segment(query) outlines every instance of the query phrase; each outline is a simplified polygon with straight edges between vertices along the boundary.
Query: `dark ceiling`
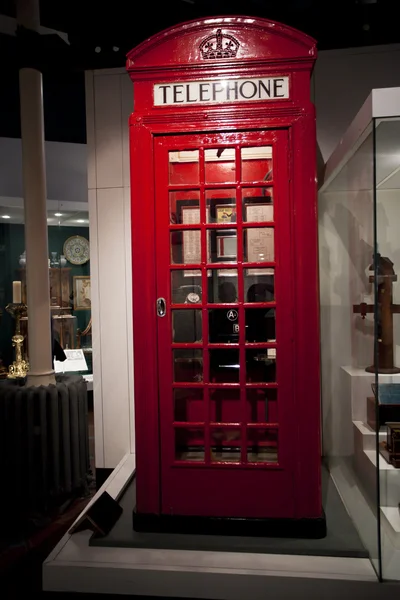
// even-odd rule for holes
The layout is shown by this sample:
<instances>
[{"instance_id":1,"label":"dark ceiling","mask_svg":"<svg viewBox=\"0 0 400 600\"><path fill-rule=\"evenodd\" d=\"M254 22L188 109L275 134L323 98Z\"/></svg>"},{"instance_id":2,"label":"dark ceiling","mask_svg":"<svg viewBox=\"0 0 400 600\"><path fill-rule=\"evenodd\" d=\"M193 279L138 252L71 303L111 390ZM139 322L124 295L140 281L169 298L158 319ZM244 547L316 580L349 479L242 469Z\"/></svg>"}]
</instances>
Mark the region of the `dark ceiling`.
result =
<instances>
[{"instance_id":1,"label":"dark ceiling","mask_svg":"<svg viewBox=\"0 0 400 600\"><path fill-rule=\"evenodd\" d=\"M153 34L171 25L203 16L238 14L263 17L290 25L312 36L317 40L319 49L330 49L366 45L386 44L400 41L399 24L393 13L400 0L194 0L168 0L164 2L125 0L70 0L63 2L56 0L40 0L42 25L68 33L71 46L68 58L69 65L73 68L93 68L99 66L123 66L125 54L136 45ZM0 13L15 16L14 0L0 0ZM101 52L95 52L95 48L101 48Z\"/></svg>"},{"instance_id":2,"label":"dark ceiling","mask_svg":"<svg viewBox=\"0 0 400 600\"><path fill-rule=\"evenodd\" d=\"M126 53L146 38L174 24L200 17L223 15L239 15L257 16L281 22L296 28L314 37L320 50L400 43L400 27L395 16L400 0L169 0L165 2L130 0L66 0L40 0L41 24L68 34L69 46L57 36L41 36L40 59L44 74L44 92L46 139L60 141L85 142L84 71L88 69L124 67ZM18 67L22 58L34 56L34 43L25 44L15 36L0 34L0 50L2 57L2 90L7 86L8 94L0 94L0 136L19 137ZM15 17L15 0L0 0L0 14Z\"/></svg>"}]
</instances>

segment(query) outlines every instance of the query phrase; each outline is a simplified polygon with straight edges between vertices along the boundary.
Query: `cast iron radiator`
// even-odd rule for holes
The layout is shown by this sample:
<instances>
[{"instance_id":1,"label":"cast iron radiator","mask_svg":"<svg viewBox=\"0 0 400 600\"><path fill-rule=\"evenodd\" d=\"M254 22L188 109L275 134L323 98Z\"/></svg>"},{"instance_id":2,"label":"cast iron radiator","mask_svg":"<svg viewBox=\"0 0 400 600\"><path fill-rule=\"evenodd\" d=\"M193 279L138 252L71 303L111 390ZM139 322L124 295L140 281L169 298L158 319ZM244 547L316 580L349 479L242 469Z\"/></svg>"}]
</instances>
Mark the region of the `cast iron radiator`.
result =
<instances>
[{"instance_id":1,"label":"cast iron radiator","mask_svg":"<svg viewBox=\"0 0 400 600\"><path fill-rule=\"evenodd\" d=\"M45 514L77 495L88 493L91 476L88 428L88 403L87 384L81 376L71 375L56 375L56 385L29 387L23 387L17 381L6 380L0 381L0 469L4 484L0 496L0 507L7 511L1 515L20 515Z\"/></svg>"}]
</instances>

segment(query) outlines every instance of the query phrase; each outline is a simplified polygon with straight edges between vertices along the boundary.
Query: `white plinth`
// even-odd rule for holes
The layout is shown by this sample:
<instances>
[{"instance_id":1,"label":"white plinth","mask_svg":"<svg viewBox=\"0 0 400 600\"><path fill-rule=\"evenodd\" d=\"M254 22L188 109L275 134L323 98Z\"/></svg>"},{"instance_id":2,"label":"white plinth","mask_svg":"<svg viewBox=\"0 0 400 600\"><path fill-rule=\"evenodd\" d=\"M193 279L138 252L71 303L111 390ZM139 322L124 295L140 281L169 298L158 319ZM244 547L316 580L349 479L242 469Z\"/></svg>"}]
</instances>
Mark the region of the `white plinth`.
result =
<instances>
[{"instance_id":1,"label":"white plinth","mask_svg":"<svg viewBox=\"0 0 400 600\"><path fill-rule=\"evenodd\" d=\"M383 575L385 579L399 580L400 576L400 516L398 507L400 500L400 469L395 468L376 452L376 432L370 428L367 422L367 397L372 395L371 383L375 383L375 376L362 369L350 367L342 367L344 397L339 399L341 406L340 415L351 414L352 437L349 439L349 429L348 424L344 424L342 435L343 446L346 450L346 456L352 457L353 467L361 486L360 492L365 495L366 502L372 507L372 513L376 513L377 501L377 463L379 467L381 536L383 567ZM392 375L379 375L379 382L384 383L400 383L400 374ZM386 440L386 432L383 427L379 434L379 441ZM355 520L357 507L350 510L351 517ZM369 520L375 523L377 517L372 514ZM339 490L345 498L347 493L339 487ZM365 521L359 528L360 532L365 525ZM354 486L354 482L349 482L350 487ZM343 486L348 485L343 478Z\"/></svg>"},{"instance_id":2,"label":"white plinth","mask_svg":"<svg viewBox=\"0 0 400 600\"><path fill-rule=\"evenodd\" d=\"M342 369L344 376L348 381L347 385L349 385L351 396L352 421L361 421L366 423L367 419L367 414L366 409L367 405L366 398L373 395L371 384L375 383L375 374L366 372L365 369L345 366ZM379 383L400 383L400 374L384 375L379 373Z\"/></svg>"},{"instance_id":3,"label":"white plinth","mask_svg":"<svg viewBox=\"0 0 400 600\"><path fill-rule=\"evenodd\" d=\"M89 546L90 530L71 535L66 534L43 564L43 590L55 592L107 593L133 595L230 600L241 600L248 598L263 600L267 597L282 600L292 597L306 597L312 600L334 600L351 590L352 597L360 596L367 600L379 600L382 590L369 559L331 557L279 555L255 553L193 551L128 548L116 548ZM135 462L133 455L127 455L113 472L91 502L105 490L116 499L134 474Z\"/></svg>"}]
</instances>

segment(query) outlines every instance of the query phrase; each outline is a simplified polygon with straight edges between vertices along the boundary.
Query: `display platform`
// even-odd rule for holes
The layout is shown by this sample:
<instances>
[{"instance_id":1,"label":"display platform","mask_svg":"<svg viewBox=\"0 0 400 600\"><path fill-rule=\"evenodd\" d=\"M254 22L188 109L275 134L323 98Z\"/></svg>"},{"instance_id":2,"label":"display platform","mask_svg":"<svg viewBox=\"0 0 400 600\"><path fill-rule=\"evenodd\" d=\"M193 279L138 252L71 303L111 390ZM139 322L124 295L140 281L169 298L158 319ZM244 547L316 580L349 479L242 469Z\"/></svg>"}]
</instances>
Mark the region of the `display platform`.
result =
<instances>
[{"instance_id":1,"label":"display platform","mask_svg":"<svg viewBox=\"0 0 400 600\"><path fill-rule=\"evenodd\" d=\"M368 553L365 549L334 485L326 469L323 469L323 499L328 528L326 537L319 539L225 535L193 535L186 533L159 533L155 532L147 533L135 531L132 527L132 512L135 505L135 479L133 478L120 500L123 512L110 533L103 537L93 534L90 541L91 546L121 547L130 548L150 548L180 550L196 550L230 552L285 554L326 556L342 556L362 558L368 558Z\"/></svg>"},{"instance_id":2,"label":"display platform","mask_svg":"<svg viewBox=\"0 0 400 600\"><path fill-rule=\"evenodd\" d=\"M306 597L310 600L336 600L339 595L343 597L362 597L366 600L381 599L382 590L369 558L348 555L325 556L309 550L302 554L291 553L292 542L287 539L280 541L279 553L273 553L272 544L267 552L249 548L245 551L239 551L233 538L229 538L229 551L218 550L210 551L200 547L188 549L148 547L93 546L92 531L85 530L72 534L66 533L43 564L43 591L139 595L156 597L189 598L220 600L240 600L250 597L254 600L264 600L266 592L276 600L285 600L289 597ZM129 453L121 461L85 509L79 519L104 491L120 503L129 496L127 490L135 473L135 456ZM347 537L351 530L348 521L344 521L341 527L334 523L329 508L327 512L329 532L340 538ZM325 506L330 504L330 483L328 489L324 485ZM328 544L329 538L322 540L314 540L313 544ZM361 550L358 540L356 545L352 546L353 551ZM251 542L259 543L260 539Z\"/></svg>"}]
</instances>

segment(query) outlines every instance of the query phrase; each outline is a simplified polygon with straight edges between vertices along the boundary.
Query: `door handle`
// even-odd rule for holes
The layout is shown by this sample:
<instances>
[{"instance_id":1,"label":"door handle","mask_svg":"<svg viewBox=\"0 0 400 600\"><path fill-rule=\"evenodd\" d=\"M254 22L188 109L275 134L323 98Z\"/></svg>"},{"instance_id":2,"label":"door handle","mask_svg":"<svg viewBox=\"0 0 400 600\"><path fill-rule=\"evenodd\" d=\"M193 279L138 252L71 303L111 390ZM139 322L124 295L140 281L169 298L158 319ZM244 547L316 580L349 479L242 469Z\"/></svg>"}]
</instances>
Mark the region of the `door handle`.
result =
<instances>
[{"instance_id":1,"label":"door handle","mask_svg":"<svg viewBox=\"0 0 400 600\"><path fill-rule=\"evenodd\" d=\"M157 313L159 317L164 317L166 314L166 302L164 298L161 297L157 299Z\"/></svg>"}]
</instances>

